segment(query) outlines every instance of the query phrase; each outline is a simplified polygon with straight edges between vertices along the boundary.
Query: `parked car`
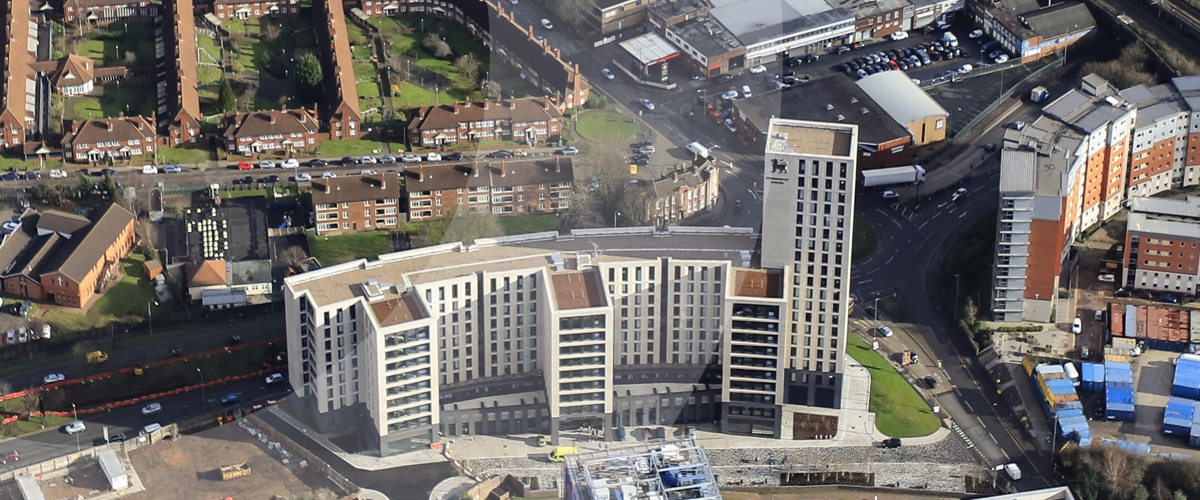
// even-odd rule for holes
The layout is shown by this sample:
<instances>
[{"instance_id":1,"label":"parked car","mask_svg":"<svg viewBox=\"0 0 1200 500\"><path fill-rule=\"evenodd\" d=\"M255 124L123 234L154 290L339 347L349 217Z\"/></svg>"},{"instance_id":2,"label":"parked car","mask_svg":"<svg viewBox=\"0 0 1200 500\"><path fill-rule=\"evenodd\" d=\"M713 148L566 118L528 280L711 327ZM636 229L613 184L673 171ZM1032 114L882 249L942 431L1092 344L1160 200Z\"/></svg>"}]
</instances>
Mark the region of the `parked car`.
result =
<instances>
[{"instance_id":1,"label":"parked car","mask_svg":"<svg viewBox=\"0 0 1200 500\"><path fill-rule=\"evenodd\" d=\"M142 174L157 174L159 171L156 165L143 165L142 170Z\"/></svg>"},{"instance_id":2,"label":"parked car","mask_svg":"<svg viewBox=\"0 0 1200 500\"><path fill-rule=\"evenodd\" d=\"M421 157L413 153L406 153L401 156L400 161L403 163L417 163L421 162Z\"/></svg>"},{"instance_id":3,"label":"parked car","mask_svg":"<svg viewBox=\"0 0 1200 500\"><path fill-rule=\"evenodd\" d=\"M1123 289L1119 289L1115 292L1114 293L1114 297L1121 298L1130 298L1132 294L1128 291L1122 288Z\"/></svg>"},{"instance_id":4,"label":"parked car","mask_svg":"<svg viewBox=\"0 0 1200 500\"><path fill-rule=\"evenodd\" d=\"M498 150L487 154L485 157L490 158L510 158L514 156L510 151L504 150Z\"/></svg>"},{"instance_id":5,"label":"parked car","mask_svg":"<svg viewBox=\"0 0 1200 500\"><path fill-rule=\"evenodd\" d=\"M268 384L273 384L279 382L283 380L282 374L276 373L270 375L266 377L265 382Z\"/></svg>"},{"instance_id":6,"label":"parked car","mask_svg":"<svg viewBox=\"0 0 1200 500\"><path fill-rule=\"evenodd\" d=\"M742 87L742 91L743 97L748 98L752 97L751 89L749 85L743 85Z\"/></svg>"},{"instance_id":7,"label":"parked car","mask_svg":"<svg viewBox=\"0 0 1200 500\"><path fill-rule=\"evenodd\" d=\"M882 195L883 199L887 200L894 199L898 199L899 197L898 193L895 192L890 190L885 190Z\"/></svg>"},{"instance_id":8,"label":"parked car","mask_svg":"<svg viewBox=\"0 0 1200 500\"><path fill-rule=\"evenodd\" d=\"M512 151L514 157L526 157L528 156L528 152L522 149L520 149Z\"/></svg>"},{"instance_id":9,"label":"parked car","mask_svg":"<svg viewBox=\"0 0 1200 500\"><path fill-rule=\"evenodd\" d=\"M238 399L237 394L232 392L225 395L220 398L220 402L225 405L237 403Z\"/></svg>"},{"instance_id":10,"label":"parked car","mask_svg":"<svg viewBox=\"0 0 1200 500\"><path fill-rule=\"evenodd\" d=\"M904 31L898 31L891 34L890 37L893 40L903 40L908 38L908 33Z\"/></svg>"},{"instance_id":11,"label":"parked car","mask_svg":"<svg viewBox=\"0 0 1200 500\"><path fill-rule=\"evenodd\" d=\"M254 178L250 176L246 176L239 179L233 180L233 184L254 184Z\"/></svg>"},{"instance_id":12,"label":"parked car","mask_svg":"<svg viewBox=\"0 0 1200 500\"><path fill-rule=\"evenodd\" d=\"M178 173L182 172L182 167L175 165L167 165L163 167L163 172L168 173ZM53 177L53 170L52 175Z\"/></svg>"},{"instance_id":13,"label":"parked car","mask_svg":"<svg viewBox=\"0 0 1200 500\"><path fill-rule=\"evenodd\" d=\"M731 90L721 94L721 98L726 101L730 101L737 98L738 94L736 90Z\"/></svg>"},{"instance_id":14,"label":"parked car","mask_svg":"<svg viewBox=\"0 0 1200 500\"><path fill-rule=\"evenodd\" d=\"M881 444L884 448L897 448L901 447L902 443L901 438L889 438L882 441Z\"/></svg>"},{"instance_id":15,"label":"parked car","mask_svg":"<svg viewBox=\"0 0 1200 500\"><path fill-rule=\"evenodd\" d=\"M226 342L226 346L234 346L243 343L243 339L238 335L232 335L227 338Z\"/></svg>"},{"instance_id":16,"label":"parked car","mask_svg":"<svg viewBox=\"0 0 1200 500\"><path fill-rule=\"evenodd\" d=\"M270 175L259 180L260 183L275 183L279 182L280 178L278 175Z\"/></svg>"},{"instance_id":17,"label":"parked car","mask_svg":"<svg viewBox=\"0 0 1200 500\"><path fill-rule=\"evenodd\" d=\"M974 69L972 65L970 64L964 64L959 68L958 72L961 74L966 74L970 72Z\"/></svg>"},{"instance_id":18,"label":"parked car","mask_svg":"<svg viewBox=\"0 0 1200 500\"><path fill-rule=\"evenodd\" d=\"M757 65L749 69L752 74L757 74L766 72L766 70L765 66L761 65Z\"/></svg>"},{"instance_id":19,"label":"parked car","mask_svg":"<svg viewBox=\"0 0 1200 500\"><path fill-rule=\"evenodd\" d=\"M1179 302L1178 296L1168 293L1163 293L1159 295L1158 300L1162 302L1167 303L1175 304Z\"/></svg>"},{"instance_id":20,"label":"parked car","mask_svg":"<svg viewBox=\"0 0 1200 500\"><path fill-rule=\"evenodd\" d=\"M1098 281L1111 283L1115 283L1115 276L1112 274L1100 274L1098 277Z\"/></svg>"},{"instance_id":21,"label":"parked car","mask_svg":"<svg viewBox=\"0 0 1200 500\"><path fill-rule=\"evenodd\" d=\"M344 166L349 165L357 164L358 160L354 158L350 157L343 157L340 161L339 163Z\"/></svg>"},{"instance_id":22,"label":"parked car","mask_svg":"<svg viewBox=\"0 0 1200 500\"><path fill-rule=\"evenodd\" d=\"M299 161L294 158L288 158L281 164L282 168L289 169L294 169L299 168Z\"/></svg>"},{"instance_id":23,"label":"parked car","mask_svg":"<svg viewBox=\"0 0 1200 500\"><path fill-rule=\"evenodd\" d=\"M602 68L601 72L607 79L611 80L615 79L615 76L612 71L611 71L607 68Z\"/></svg>"},{"instance_id":24,"label":"parked car","mask_svg":"<svg viewBox=\"0 0 1200 500\"><path fill-rule=\"evenodd\" d=\"M979 29L977 29L972 31L968 34L968 38L975 39L979 38L983 36L983 31Z\"/></svg>"},{"instance_id":25,"label":"parked car","mask_svg":"<svg viewBox=\"0 0 1200 500\"><path fill-rule=\"evenodd\" d=\"M43 380L45 384L49 384L65 380L64 374L58 373L53 373L45 376Z\"/></svg>"},{"instance_id":26,"label":"parked car","mask_svg":"<svg viewBox=\"0 0 1200 500\"><path fill-rule=\"evenodd\" d=\"M247 161L242 161L238 163L236 168L239 170L249 170L253 169L253 165Z\"/></svg>"},{"instance_id":27,"label":"parked car","mask_svg":"<svg viewBox=\"0 0 1200 500\"><path fill-rule=\"evenodd\" d=\"M162 407L160 403L151 403L151 404L144 406L141 411L144 416L152 415L158 413L162 411Z\"/></svg>"},{"instance_id":28,"label":"parked car","mask_svg":"<svg viewBox=\"0 0 1200 500\"><path fill-rule=\"evenodd\" d=\"M0 175L0 180L7 181L13 181L21 179L21 175L14 172L11 172Z\"/></svg>"},{"instance_id":29,"label":"parked car","mask_svg":"<svg viewBox=\"0 0 1200 500\"><path fill-rule=\"evenodd\" d=\"M305 182L313 180L311 174L304 172L305 173L300 173L295 176L295 180L299 182Z\"/></svg>"},{"instance_id":30,"label":"parked car","mask_svg":"<svg viewBox=\"0 0 1200 500\"><path fill-rule=\"evenodd\" d=\"M63 170L59 169L51 169L49 173L51 179L58 179L67 177L67 172Z\"/></svg>"},{"instance_id":31,"label":"parked car","mask_svg":"<svg viewBox=\"0 0 1200 500\"><path fill-rule=\"evenodd\" d=\"M849 46L845 45L840 45L835 49L835 53L839 55L847 53L851 51L852 50Z\"/></svg>"},{"instance_id":32,"label":"parked car","mask_svg":"<svg viewBox=\"0 0 1200 500\"><path fill-rule=\"evenodd\" d=\"M1082 330L1082 325L1080 317L1076 317L1073 321L1071 329L1072 333L1076 334L1080 334Z\"/></svg>"},{"instance_id":33,"label":"parked car","mask_svg":"<svg viewBox=\"0 0 1200 500\"><path fill-rule=\"evenodd\" d=\"M429 162L437 161L441 161L442 159L441 155L435 152L431 152L426 155L425 161L431 161Z\"/></svg>"},{"instance_id":34,"label":"parked car","mask_svg":"<svg viewBox=\"0 0 1200 500\"><path fill-rule=\"evenodd\" d=\"M82 432L86 430L85 424L81 421L77 420L73 422L64 426L64 431L68 434L74 434Z\"/></svg>"},{"instance_id":35,"label":"parked car","mask_svg":"<svg viewBox=\"0 0 1200 500\"><path fill-rule=\"evenodd\" d=\"M454 152L444 157L444 160L449 161L459 161L463 160L464 156L461 152Z\"/></svg>"},{"instance_id":36,"label":"parked car","mask_svg":"<svg viewBox=\"0 0 1200 500\"><path fill-rule=\"evenodd\" d=\"M559 155L576 155L579 153L578 149L574 146L569 146L569 147L561 149L555 151L554 154Z\"/></svg>"},{"instance_id":37,"label":"parked car","mask_svg":"<svg viewBox=\"0 0 1200 500\"><path fill-rule=\"evenodd\" d=\"M323 167L328 166L328 162L324 160L318 159L314 159L307 163L311 167Z\"/></svg>"},{"instance_id":38,"label":"parked car","mask_svg":"<svg viewBox=\"0 0 1200 500\"><path fill-rule=\"evenodd\" d=\"M258 167L261 169L272 169L276 167L275 163L270 160L263 160L259 162Z\"/></svg>"}]
</instances>

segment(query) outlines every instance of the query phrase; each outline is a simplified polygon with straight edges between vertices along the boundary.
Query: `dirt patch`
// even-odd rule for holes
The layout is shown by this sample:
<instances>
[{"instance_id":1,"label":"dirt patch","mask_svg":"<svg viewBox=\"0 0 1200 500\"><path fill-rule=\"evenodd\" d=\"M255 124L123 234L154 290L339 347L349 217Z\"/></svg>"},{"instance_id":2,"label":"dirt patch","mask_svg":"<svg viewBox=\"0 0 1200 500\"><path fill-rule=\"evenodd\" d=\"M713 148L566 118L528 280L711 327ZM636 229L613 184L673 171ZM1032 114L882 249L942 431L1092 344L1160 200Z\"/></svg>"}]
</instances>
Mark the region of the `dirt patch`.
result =
<instances>
[{"instance_id":1,"label":"dirt patch","mask_svg":"<svg viewBox=\"0 0 1200 500\"><path fill-rule=\"evenodd\" d=\"M174 500L210 500L214 498L293 498L312 493L314 499L333 499L332 484L312 467L301 468L294 456L288 465L282 464L276 452L268 452L265 444L258 442L246 430L235 424L227 424L210 430L171 441L166 441L132 452L130 459L147 490L127 496L133 500L170 498ZM225 481L221 480L220 467L247 462L252 470L251 475Z\"/></svg>"}]
</instances>

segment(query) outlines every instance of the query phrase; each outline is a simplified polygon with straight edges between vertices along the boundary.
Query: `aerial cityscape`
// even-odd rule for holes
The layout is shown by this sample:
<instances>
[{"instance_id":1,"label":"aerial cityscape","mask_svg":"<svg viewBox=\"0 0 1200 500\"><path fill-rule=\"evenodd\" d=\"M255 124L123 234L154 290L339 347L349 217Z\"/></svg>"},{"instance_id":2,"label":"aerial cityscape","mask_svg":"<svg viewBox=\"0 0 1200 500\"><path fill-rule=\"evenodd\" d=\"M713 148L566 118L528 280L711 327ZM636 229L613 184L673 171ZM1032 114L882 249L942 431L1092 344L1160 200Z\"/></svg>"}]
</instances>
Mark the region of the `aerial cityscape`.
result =
<instances>
[{"instance_id":1,"label":"aerial cityscape","mask_svg":"<svg viewBox=\"0 0 1200 500\"><path fill-rule=\"evenodd\" d=\"M0 93L0 349L0 499L356 500L1186 500L1200 491L1200 0L3 0Z\"/></svg>"}]
</instances>

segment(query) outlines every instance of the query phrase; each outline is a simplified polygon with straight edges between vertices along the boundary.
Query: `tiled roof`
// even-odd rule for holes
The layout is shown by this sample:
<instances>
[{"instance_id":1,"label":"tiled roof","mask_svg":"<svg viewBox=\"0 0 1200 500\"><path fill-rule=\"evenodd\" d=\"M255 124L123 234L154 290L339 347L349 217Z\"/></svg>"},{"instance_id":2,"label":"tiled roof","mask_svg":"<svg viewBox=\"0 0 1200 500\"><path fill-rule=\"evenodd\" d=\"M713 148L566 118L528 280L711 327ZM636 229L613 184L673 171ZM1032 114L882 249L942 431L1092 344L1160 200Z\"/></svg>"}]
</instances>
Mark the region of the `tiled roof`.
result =
<instances>
[{"instance_id":1,"label":"tiled roof","mask_svg":"<svg viewBox=\"0 0 1200 500\"><path fill-rule=\"evenodd\" d=\"M77 282L82 281L95 264L101 260L108 249L135 218L133 214L116 204L112 204L97 218L91 228L81 235L73 235L63 249L55 255L55 258L42 273L59 272Z\"/></svg>"},{"instance_id":2,"label":"tiled roof","mask_svg":"<svg viewBox=\"0 0 1200 500\"><path fill-rule=\"evenodd\" d=\"M40 218L35 225L40 230L62 233L68 236L90 225L91 221L84 216L53 210L49 210L42 213Z\"/></svg>"},{"instance_id":3,"label":"tiled roof","mask_svg":"<svg viewBox=\"0 0 1200 500\"><path fill-rule=\"evenodd\" d=\"M150 119L139 116L132 117L103 118L86 121L76 129L64 137L64 144L71 144L84 143L93 145L99 142L112 141L119 141L123 143L131 139L141 140L144 147L147 136L152 141L155 134L154 124Z\"/></svg>"},{"instance_id":4,"label":"tiled roof","mask_svg":"<svg viewBox=\"0 0 1200 500\"><path fill-rule=\"evenodd\" d=\"M55 87L60 89L66 87L79 85L94 78L94 74L95 64L91 59L73 54L70 54L56 62L56 68L51 75L51 79L54 83Z\"/></svg>"},{"instance_id":5,"label":"tiled roof","mask_svg":"<svg viewBox=\"0 0 1200 500\"><path fill-rule=\"evenodd\" d=\"M112 204L90 222L89 227L80 227L76 224L71 224L72 233L69 239L58 232L49 232L39 235L40 219L51 217L58 222L48 222L52 227L72 221L72 217L53 212L41 214L29 209L21 218L21 227L10 235L0 247L0 264L5 270L4 275L15 275L22 274L38 280L44 274L58 272L78 283L82 281L95 264L103 258L107 250L134 219L133 214L116 204Z\"/></svg>"},{"instance_id":6,"label":"tiled roof","mask_svg":"<svg viewBox=\"0 0 1200 500\"><path fill-rule=\"evenodd\" d=\"M335 117L361 119L355 76L352 65L352 56L347 29L343 3L338 0L317 0L313 6L317 31L325 36L318 37L319 42L328 44L320 49L326 82L331 82L331 111Z\"/></svg>"},{"instance_id":7,"label":"tiled roof","mask_svg":"<svg viewBox=\"0 0 1200 500\"><path fill-rule=\"evenodd\" d=\"M171 27L175 33L171 36L164 36L167 57L174 60L173 68L168 63L167 78L167 99L170 104L169 112L172 119L170 125L177 127L189 121L197 130L199 126L198 121L202 116L199 105L196 37L194 23L193 0L164 0L164 31Z\"/></svg>"},{"instance_id":8,"label":"tiled roof","mask_svg":"<svg viewBox=\"0 0 1200 500\"><path fill-rule=\"evenodd\" d=\"M228 285L227 272L227 264L225 260L206 260L201 263L188 265L188 285L200 287L207 286L221 286Z\"/></svg>"},{"instance_id":9,"label":"tiled roof","mask_svg":"<svg viewBox=\"0 0 1200 500\"><path fill-rule=\"evenodd\" d=\"M1035 12L1025 13L1024 18L1030 28L1044 39L1054 39L1072 33L1089 30L1096 26L1096 22L1086 5L1082 3L1076 2L1056 5Z\"/></svg>"},{"instance_id":10,"label":"tiled roof","mask_svg":"<svg viewBox=\"0 0 1200 500\"><path fill-rule=\"evenodd\" d=\"M257 137L263 135L277 134L288 135L295 133L312 133L318 129L316 118L311 111L303 109L258 111L246 114L232 115L225 115L222 137Z\"/></svg>"},{"instance_id":11,"label":"tiled roof","mask_svg":"<svg viewBox=\"0 0 1200 500\"><path fill-rule=\"evenodd\" d=\"M530 122L542 120L561 119L561 113L544 98L519 98L503 102L467 103L458 103L418 108L415 114L418 118L413 121L412 129L445 128L457 127L460 122L471 122L483 120L510 120L514 122Z\"/></svg>"},{"instance_id":12,"label":"tiled roof","mask_svg":"<svg viewBox=\"0 0 1200 500\"><path fill-rule=\"evenodd\" d=\"M6 112L23 124L31 118L33 112L26 105L28 91L26 85L31 71L27 63L33 59L30 48L29 25L30 17L28 0L3 0L6 4L3 10L3 25L0 29L4 30L3 35L3 60L7 61L8 66L4 68L0 83L3 88L0 94L0 109Z\"/></svg>"},{"instance_id":13,"label":"tiled roof","mask_svg":"<svg viewBox=\"0 0 1200 500\"><path fill-rule=\"evenodd\" d=\"M330 204L343 202L373 200L387 198L398 198L400 191L399 175L395 172L387 172L382 174L370 175L351 175L335 178L327 178L313 179L311 195L313 204L329 203Z\"/></svg>"},{"instance_id":14,"label":"tiled roof","mask_svg":"<svg viewBox=\"0 0 1200 500\"><path fill-rule=\"evenodd\" d=\"M501 161L493 163L482 163L477 166L467 165L409 166L404 170L406 190L411 191L429 191L486 186L506 187L513 186L529 186L545 183L574 182L573 164L569 158L557 157L553 160L543 160Z\"/></svg>"}]
</instances>

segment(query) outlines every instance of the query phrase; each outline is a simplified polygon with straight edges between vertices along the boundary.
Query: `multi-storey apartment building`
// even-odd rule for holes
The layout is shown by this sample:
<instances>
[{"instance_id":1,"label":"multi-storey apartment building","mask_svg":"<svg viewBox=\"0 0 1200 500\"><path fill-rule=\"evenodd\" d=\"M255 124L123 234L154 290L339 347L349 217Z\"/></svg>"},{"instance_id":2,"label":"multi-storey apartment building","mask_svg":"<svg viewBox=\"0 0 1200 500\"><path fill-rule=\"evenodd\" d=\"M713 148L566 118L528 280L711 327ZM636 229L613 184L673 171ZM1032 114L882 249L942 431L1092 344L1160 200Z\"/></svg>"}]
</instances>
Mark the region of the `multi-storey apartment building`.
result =
<instances>
[{"instance_id":1,"label":"multi-storey apartment building","mask_svg":"<svg viewBox=\"0 0 1200 500\"><path fill-rule=\"evenodd\" d=\"M245 114L227 114L222 121L221 136L229 153L247 155L284 151L289 152L312 149L318 146L317 135L319 127L314 111L301 109L292 109L259 111Z\"/></svg>"},{"instance_id":2,"label":"multi-storey apartment building","mask_svg":"<svg viewBox=\"0 0 1200 500\"><path fill-rule=\"evenodd\" d=\"M766 219L773 232L762 237L745 228L629 228L552 232L439 245L347 263L285 279L290 377L298 398L322 430L357 429L385 454L425 448L440 436L537 432L557 443L560 430L590 426L609 435L614 427L720 421L725 432L793 437L790 423L816 415L835 419L840 402L848 294L850 244L848 218L853 212L855 127L779 120L772 124L767 163Z\"/></svg>"},{"instance_id":3,"label":"multi-storey apartment building","mask_svg":"<svg viewBox=\"0 0 1200 500\"><path fill-rule=\"evenodd\" d=\"M1121 286L1195 295L1200 277L1200 263L1198 259L1200 242L1200 197L1191 196L1184 200L1144 197L1131 197L1127 223L1124 258L1124 272L1121 276Z\"/></svg>"},{"instance_id":4,"label":"multi-storey apartment building","mask_svg":"<svg viewBox=\"0 0 1200 500\"><path fill-rule=\"evenodd\" d=\"M5 43L0 45L4 63L2 79L0 77L0 149L9 149L23 146L27 128L33 125L34 105L35 101L33 93L33 75L27 62L36 60L36 56L31 51L29 32L36 27L31 24L28 0L4 0L4 8L0 10L0 31L3 35Z\"/></svg>"},{"instance_id":5,"label":"multi-storey apartment building","mask_svg":"<svg viewBox=\"0 0 1200 500\"><path fill-rule=\"evenodd\" d=\"M394 171L381 174L363 175L348 175L343 177L314 179L312 183L312 200L317 234L323 236L365 231L394 229L404 220L399 201L400 195L399 174Z\"/></svg>"},{"instance_id":6,"label":"multi-storey apartment building","mask_svg":"<svg viewBox=\"0 0 1200 500\"><path fill-rule=\"evenodd\" d=\"M355 77L352 67L352 57L347 29L343 3L339 0L318 0L313 4L314 26L318 35L318 53L321 60L326 88L327 118L332 139L358 139L361 134L362 113L360 109Z\"/></svg>"},{"instance_id":7,"label":"multi-storey apartment building","mask_svg":"<svg viewBox=\"0 0 1200 500\"><path fill-rule=\"evenodd\" d=\"M407 167L403 174L407 193L409 219L413 221L427 220L464 213L491 213L497 215L522 215L536 213L557 212L568 208L573 187L574 173L571 158L556 157L552 160L505 161L480 165L423 165Z\"/></svg>"},{"instance_id":8,"label":"multi-storey apartment building","mask_svg":"<svg viewBox=\"0 0 1200 500\"><path fill-rule=\"evenodd\" d=\"M479 141L506 140L535 145L559 139L562 115L546 98L518 98L500 102L485 101L478 103L467 102L416 108L410 111L409 130L408 135L412 148L435 148Z\"/></svg>"},{"instance_id":9,"label":"multi-storey apartment building","mask_svg":"<svg viewBox=\"0 0 1200 500\"><path fill-rule=\"evenodd\" d=\"M92 163L105 161L109 158L116 160L127 160L147 155L153 155L155 150L155 125L153 120L142 116L125 117L123 112L116 118L103 118L72 123L71 130L65 134L62 144L65 160L80 163Z\"/></svg>"},{"instance_id":10,"label":"multi-storey apartment building","mask_svg":"<svg viewBox=\"0 0 1200 500\"><path fill-rule=\"evenodd\" d=\"M240 0L214 0L212 6L213 12L219 20L238 20L258 18L268 16L299 13L300 4L299 0L274 0L262 1Z\"/></svg>"},{"instance_id":11,"label":"multi-storey apartment building","mask_svg":"<svg viewBox=\"0 0 1200 500\"><path fill-rule=\"evenodd\" d=\"M159 123L168 137L170 145L177 146L196 143L200 134L200 120L203 116L199 106L196 37L194 19L195 14L192 0L164 0L163 32L172 34L164 37L164 52L168 61L165 81L159 83L160 102L168 103L167 114L169 118Z\"/></svg>"},{"instance_id":12,"label":"multi-storey apartment building","mask_svg":"<svg viewBox=\"0 0 1200 500\"><path fill-rule=\"evenodd\" d=\"M1138 108L1137 120L1132 133L1131 160L1127 196L1147 196L1170 189L1200 184L1200 155L1194 153L1200 138L1196 131L1200 131L1199 114L1196 110L1200 108L1200 76L1176 77L1170 83L1154 86L1139 85L1119 92L1120 96Z\"/></svg>"}]
</instances>

